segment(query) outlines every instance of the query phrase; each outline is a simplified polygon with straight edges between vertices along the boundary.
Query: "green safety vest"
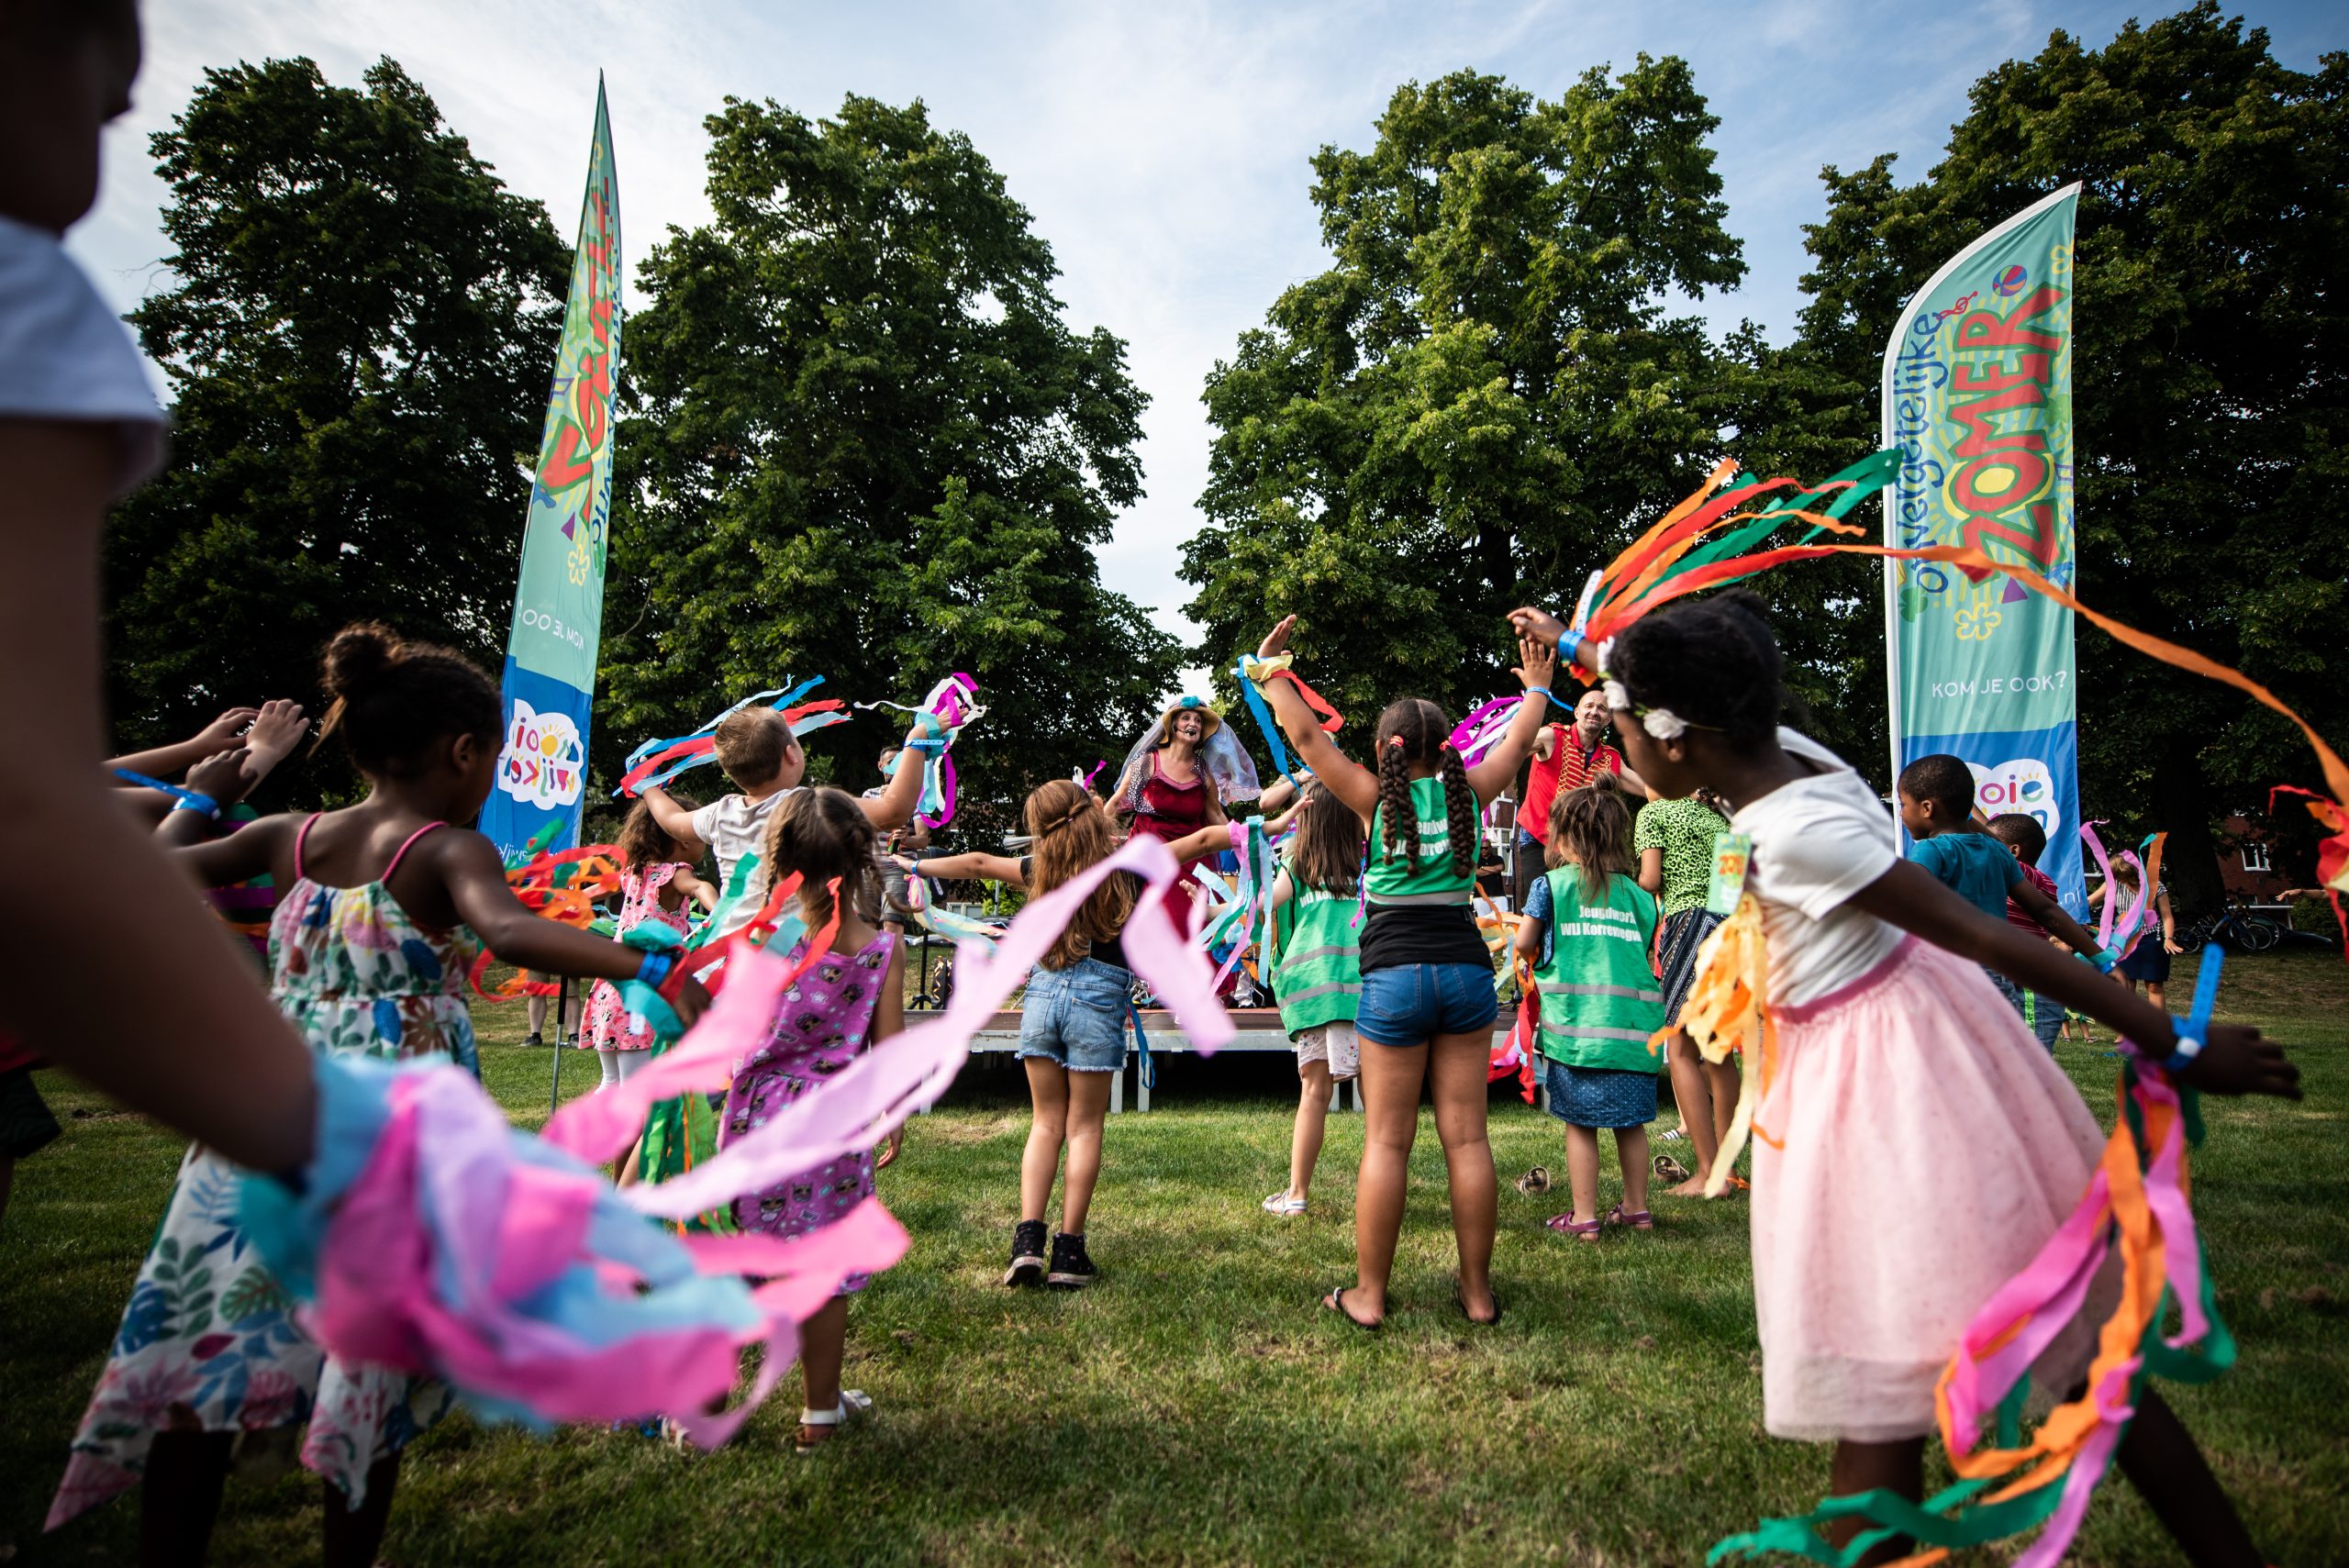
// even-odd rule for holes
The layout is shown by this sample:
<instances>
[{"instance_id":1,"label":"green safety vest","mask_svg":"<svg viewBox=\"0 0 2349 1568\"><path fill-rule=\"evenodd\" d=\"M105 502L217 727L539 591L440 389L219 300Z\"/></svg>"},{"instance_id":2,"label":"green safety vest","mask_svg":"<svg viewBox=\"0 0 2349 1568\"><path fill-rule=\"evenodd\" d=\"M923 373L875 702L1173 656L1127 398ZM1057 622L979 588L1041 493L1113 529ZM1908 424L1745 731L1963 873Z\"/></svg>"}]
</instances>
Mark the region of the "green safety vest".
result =
<instances>
[{"instance_id":1,"label":"green safety vest","mask_svg":"<svg viewBox=\"0 0 2349 1568\"><path fill-rule=\"evenodd\" d=\"M1614 876L1610 905L1584 905L1578 867L1563 866L1546 873L1552 899L1549 958L1535 968L1542 1003L1542 1048L1545 1057L1580 1068L1656 1072L1664 1065L1646 1042L1665 1023L1660 983L1648 960L1658 921L1656 900L1627 876Z\"/></svg>"},{"instance_id":2,"label":"green safety vest","mask_svg":"<svg viewBox=\"0 0 2349 1568\"><path fill-rule=\"evenodd\" d=\"M1282 921L1274 987L1284 1029L1292 1034L1338 1021L1351 1022L1356 1018L1362 987L1354 897L1297 885L1290 904L1274 917Z\"/></svg>"},{"instance_id":3,"label":"green safety vest","mask_svg":"<svg viewBox=\"0 0 2349 1568\"><path fill-rule=\"evenodd\" d=\"M1412 782L1409 785L1417 830L1404 834L1400 855L1389 856L1385 848L1383 804L1375 811L1367 848L1366 897L1370 906L1468 906L1475 887L1473 844L1469 871L1464 874L1453 873L1442 780L1432 777Z\"/></svg>"}]
</instances>

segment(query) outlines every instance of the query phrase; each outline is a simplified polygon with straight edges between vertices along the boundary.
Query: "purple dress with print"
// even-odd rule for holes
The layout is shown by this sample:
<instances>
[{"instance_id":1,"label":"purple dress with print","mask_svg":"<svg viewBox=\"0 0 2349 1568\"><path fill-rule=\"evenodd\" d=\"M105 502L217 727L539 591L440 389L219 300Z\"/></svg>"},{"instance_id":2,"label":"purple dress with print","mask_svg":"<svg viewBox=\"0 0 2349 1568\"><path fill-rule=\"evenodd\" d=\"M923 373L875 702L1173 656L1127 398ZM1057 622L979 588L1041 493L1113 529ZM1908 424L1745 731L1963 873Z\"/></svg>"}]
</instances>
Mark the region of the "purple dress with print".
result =
<instances>
[{"instance_id":1,"label":"purple dress with print","mask_svg":"<svg viewBox=\"0 0 2349 1568\"><path fill-rule=\"evenodd\" d=\"M719 1140L720 1149L757 1129L819 1081L840 1072L868 1048L872 1023L889 970L896 935L885 932L853 954L828 952L782 995L767 1041L739 1064L728 1094ZM733 1202L733 1218L740 1229L786 1239L813 1232L842 1218L875 1190L871 1151L861 1151ZM842 1295L863 1289L868 1276L856 1273L843 1282ZM795 968L806 953L804 940L790 955Z\"/></svg>"}]
</instances>

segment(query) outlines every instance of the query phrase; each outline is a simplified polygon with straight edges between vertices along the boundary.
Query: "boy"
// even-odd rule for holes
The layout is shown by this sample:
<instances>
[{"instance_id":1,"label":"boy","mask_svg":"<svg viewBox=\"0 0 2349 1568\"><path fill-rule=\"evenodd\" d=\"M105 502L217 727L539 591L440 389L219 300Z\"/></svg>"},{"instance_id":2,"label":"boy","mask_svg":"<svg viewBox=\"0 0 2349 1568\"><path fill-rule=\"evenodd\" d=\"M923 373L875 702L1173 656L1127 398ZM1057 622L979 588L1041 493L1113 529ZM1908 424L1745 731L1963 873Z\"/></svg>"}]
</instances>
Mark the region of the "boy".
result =
<instances>
[{"instance_id":1,"label":"boy","mask_svg":"<svg viewBox=\"0 0 2349 1568\"><path fill-rule=\"evenodd\" d=\"M745 856L762 853L768 820L778 803L801 786L807 758L780 711L756 707L729 715L715 730L714 750L718 765L739 790L695 811L686 811L656 785L642 791L661 828L697 854L702 845L716 850L721 889L730 884L736 865ZM899 751L889 782L879 793L857 802L876 828L886 831L909 822L920 797L925 755L909 744ZM747 924L757 912L758 902L745 898L728 914L720 937ZM907 736L908 742L922 736L918 727Z\"/></svg>"},{"instance_id":2,"label":"boy","mask_svg":"<svg viewBox=\"0 0 2349 1568\"><path fill-rule=\"evenodd\" d=\"M2014 812L1991 818L1987 825L1987 833L2004 845L2016 860L2025 881L2052 902L2058 897L2057 885L2036 867L2047 843L2045 832L2034 817ZM2027 995L2026 1018L2041 1043L2052 1052L2067 1022L2063 1005L2034 991ZM2010 897L2006 909L2009 922L2031 934L2051 941L2054 940L2044 927Z\"/></svg>"},{"instance_id":3,"label":"boy","mask_svg":"<svg viewBox=\"0 0 2349 1568\"><path fill-rule=\"evenodd\" d=\"M2105 969L2110 967L2096 940L2025 876L2015 855L1974 823L1975 785L1971 771L1960 757L1943 753L1920 757L1902 771L1897 783L1901 824L1916 841L1907 857L1994 918L2007 918L2010 902L2066 946ZM2021 987L2002 973L1986 971L2020 1016L2029 1016Z\"/></svg>"}]
</instances>

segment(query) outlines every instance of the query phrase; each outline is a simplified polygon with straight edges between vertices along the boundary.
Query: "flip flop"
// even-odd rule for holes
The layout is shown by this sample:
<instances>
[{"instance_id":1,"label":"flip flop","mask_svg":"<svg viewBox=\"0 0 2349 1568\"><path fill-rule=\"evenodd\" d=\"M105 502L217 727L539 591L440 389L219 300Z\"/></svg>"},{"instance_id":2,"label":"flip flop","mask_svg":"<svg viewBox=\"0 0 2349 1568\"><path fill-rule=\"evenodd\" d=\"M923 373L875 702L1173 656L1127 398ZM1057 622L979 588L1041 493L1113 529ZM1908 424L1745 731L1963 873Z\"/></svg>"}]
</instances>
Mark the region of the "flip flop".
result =
<instances>
[{"instance_id":1,"label":"flip flop","mask_svg":"<svg viewBox=\"0 0 2349 1568\"><path fill-rule=\"evenodd\" d=\"M1343 1284L1335 1287L1322 1298L1321 1305L1324 1309L1336 1313L1354 1327L1366 1332L1375 1332L1383 1327L1383 1318L1368 1322L1364 1322L1355 1318L1345 1308L1342 1298L1344 1291L1349 1287Z\"/></svg>"},{"instance_id":2,"label":"flip flop","mask_svg":"<svg viewBox=\"0 0 2349 1568\"><path fill-rule=\"evenodd\" d=\"M1530 1195L1548 1191L1551 1185L1551 1179L1545 1166L1535 1165L1517 1180L1516 1186L1520 1193Z\"/></svg>"},{"instance_id":3,"label":"flip flop","mask_svg":"<svg viewBox=\"0 0 2349 1568\"><path fill-rule=\"evenodd\" d=\"M1602 1220L1576 1221L1570 1211L1551 1218L1545 1223L1547 1228L1563 1236L1570 1237L1585 1242L1597 1243L1600 1239Z\"/></svg>"},{"instance_id":4,"label":"flip flop","mask_svg":"<svg viewBox=\"0 0 2349 1568\"><path fill-rule=\"evenodd\" d=\"M1476 1319L1468 1309L1460 1283L1456 1277L1453 1281L1455 1304L1471 1326L1482 1328L1497 1327L1502 1321L1503 1305L1497 1289L1487 1284L1493 1306L1493 1316L1488 1319Z\"/></svg>"}]
</instances>

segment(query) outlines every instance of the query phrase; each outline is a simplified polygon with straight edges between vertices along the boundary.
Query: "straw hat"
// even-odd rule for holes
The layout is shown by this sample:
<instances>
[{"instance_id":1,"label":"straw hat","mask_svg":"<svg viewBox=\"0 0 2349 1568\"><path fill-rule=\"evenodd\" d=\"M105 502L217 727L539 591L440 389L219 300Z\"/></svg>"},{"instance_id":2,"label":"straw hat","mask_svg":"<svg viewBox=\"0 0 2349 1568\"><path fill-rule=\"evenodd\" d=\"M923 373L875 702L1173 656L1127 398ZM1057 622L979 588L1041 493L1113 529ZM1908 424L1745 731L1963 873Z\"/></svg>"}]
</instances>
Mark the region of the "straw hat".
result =
<instances>
[{"instance_id":1,"label":"straw hat","mask_svg":"<svg viewBox=\"0 0 2349 1568\"><path fill-rule=\"evenodd\" d=\"M1186 711L1197 713L1202 719L1201 740L1202 744L1224 726L1220 717L1203 697L1185 695L1168 706L1161 715L1158 722L1160 737L1158 744L1163 747L1172 739L1172 723L1176 717Z\"/></svg>"}]
</instances>

